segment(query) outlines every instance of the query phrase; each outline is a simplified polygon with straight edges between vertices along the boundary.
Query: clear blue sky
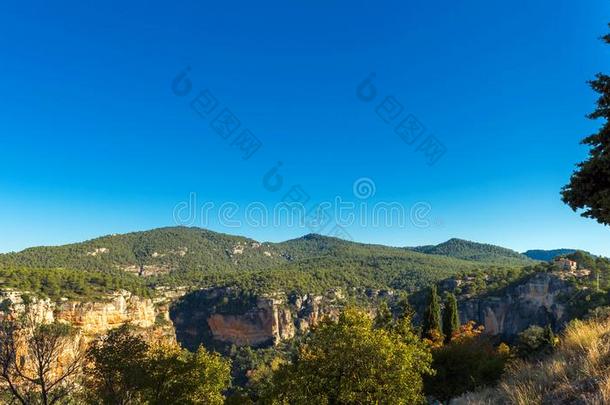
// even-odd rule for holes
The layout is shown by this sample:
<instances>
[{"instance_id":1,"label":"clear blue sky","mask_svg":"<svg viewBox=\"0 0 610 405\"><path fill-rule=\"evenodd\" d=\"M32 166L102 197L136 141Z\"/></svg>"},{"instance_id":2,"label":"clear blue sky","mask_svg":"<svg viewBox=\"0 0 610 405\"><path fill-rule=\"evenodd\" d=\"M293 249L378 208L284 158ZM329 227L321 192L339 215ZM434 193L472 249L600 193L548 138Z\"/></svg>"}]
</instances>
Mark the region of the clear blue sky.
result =
<instances>
[{"instance_id":1,"label":"clear blue sky","mask_svg":"<svg viewBox=\"0 0 610 405\"><path fill-rule=\"evenodd\" d=\"M257 200L271 207L291 184L301 184L313 202L351 196L354 180L364 177L373 179L377 191L370 201L396 201L408 207L423 201L430 205L430 228L351 226L348 231L355 240L403 246L441 242L453 236L503 245L514 249L575 247L610 256L610 229L575 214L560 201L559 190L567 182L575 164L587 155L578 142L601 124L584 119L591 110L596 96L585 84L597 71L610 71L610 49L598 41L610 19L610 4L606 1L454 1L340 2L330 0L277 2L100 2L1 2L0 15L0 251L19 250L29 246L73 242L101 235L173 225L174 206L197 192L198 204L232 202L241 206ZM190 96L206 88L263 142L260 150L248 160L210 127L210 119L198 118L189 107ZM375 113L375 104L391 94L446 146L447 152L434 166L427 165L423 154L402 141ZM309 232L297 227L246 227L231 230L212 220L210 228L275 242ZM263 187L261 178L279 160L285 189L274 193ZM182 98L172 93L171 80L188 65L193 93ZM368 104L356 97L356 86L373 71L378 98Z\"/></svg>"}]
</instances>

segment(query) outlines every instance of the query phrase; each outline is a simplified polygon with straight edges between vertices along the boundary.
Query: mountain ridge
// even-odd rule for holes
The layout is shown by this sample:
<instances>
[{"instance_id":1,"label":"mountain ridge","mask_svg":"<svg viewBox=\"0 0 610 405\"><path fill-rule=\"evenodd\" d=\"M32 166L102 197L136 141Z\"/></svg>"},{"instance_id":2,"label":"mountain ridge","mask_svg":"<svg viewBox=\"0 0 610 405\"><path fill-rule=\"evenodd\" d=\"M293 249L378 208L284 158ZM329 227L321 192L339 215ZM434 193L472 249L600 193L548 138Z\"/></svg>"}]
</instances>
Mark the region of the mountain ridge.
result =
<instances>
[{"instance_id":1,"label":"mountain ridge","mask_svg":"<svg viewBox=\"0 0 610 405\"><path fill-rule=\"evenodd\" d=\"M549 250L541 249L531 249L524 252L522 254L535 260L548 261L552 260L558 256L562 256L572 254L580 250L581 249L560 248L558 249L547 249Z\"/></svg>"},{"instance_id":2,"label":"mountain ridge","mask_svg":"<svg viewBox=\"0 0 610 405\"><path fill-rule=\"evenodd\" d=\"M428 254L445 256L474 261L511 263L520 264L532 264L532 259L511 249L495 245L470 241L457 238L451 238L445 242L435 245L426 245L407 248L415 251Z\"/></svg>"},{"instance_id":3,"label":"mountain ridge","mask_svg":"<svg viewBox=\"0 0 610 405\"><path fill-rule=\"evenodd\" d=\"M161 287L186 286L190 288L231 285L251 291L321 291L337 287L364 289L394 289L412 291L451 276L482 271L492 271L519 267L535 262L517 257L495 256L475 251L482 246L509 255L517 253L508 249L464 241L459 243L454 240L449 245L467 245L470 253L461 257L423 252L409 248L360 243L314 234L278 243L260 242L250 238L220 233L196 227L166 227L145 231L108 235L78 243L52 247L32 247L16 253L0 254L0 285L37 291L56 296L66 291L76 294L86 294L93 286L96 290L105 291L120 287L139 291Z\"/></svg>"}]
</instances>

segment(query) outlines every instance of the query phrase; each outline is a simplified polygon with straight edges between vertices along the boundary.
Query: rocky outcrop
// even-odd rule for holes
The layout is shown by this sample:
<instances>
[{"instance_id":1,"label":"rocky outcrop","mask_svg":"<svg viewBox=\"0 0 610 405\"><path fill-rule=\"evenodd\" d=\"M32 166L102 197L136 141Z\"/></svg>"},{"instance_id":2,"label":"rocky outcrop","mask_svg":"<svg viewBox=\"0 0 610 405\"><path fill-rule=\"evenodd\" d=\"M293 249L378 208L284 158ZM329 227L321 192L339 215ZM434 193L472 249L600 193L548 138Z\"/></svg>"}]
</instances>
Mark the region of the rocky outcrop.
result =
<instances>
[{"instance_id":1,"label":"rocky outcrop","mask_svg":"<svg viewBox=\"0 0 610 405\"><path fill-rule=\"evenodd\" d=\"M157 264L153 265L132 265L120 267L121 270L129 273L133 273L143 277L165 274L171 272L172 268L170 265L164 264Z\"/></svg>"},{"instance_id":2,"label":"rocky outcrop","mask_svg":"<svg viewBox=\"0 0 610 405\"><path fill-rule=\"evenodd\" d=\"M492 335L497 335L507 340L512 340L519 333L532 325L544 326L549 324L556 330L561 329L568 320L565 306L559 296L572 290L572 288L568 282L551 273L536 273L521 283L505 288L500 294L470 299L461 302L459 306L461 322L472 320L485 327L485 333Z\"/></svg>"},{"instance_id":3,"label":"rocky outcrop","mask_svg":"<svg viewBox=\"0 0 610 405\"><path fill-rule=\"evenodd\" d=\"M62 303L57 306L55 318L60 321L68 322L72 325L81 329L87 334L102 334L109 330L126 323L130 323L137 327L147 328L151 327L155 324L157 313L154 305L151 299L144 299L124 291L114 294L107 302L84 302L70 301Z\"/></svg>"},{"instance_id":4,"label":"rocky outcrop","mask_svg":"<svg viewBox=\"0 0 610 405\"><path fill-rule=\"evenodd\" d=\"M298 331L304 332L314 326L326 317L333 319L338 318L342 306L341 304L345 298L343 294L340 290L334 290L323 296L318 296L306 295L302 297L294 297L294 304L296 315L293 321Z\"/></svg>"},{"instance_id":5,"label":"rocky outcrop","mask_svg":"<svg viewBox=\"0 0 610 405\"><path fill-rule=\"evenodd\" d=\"M160 302L155 303L152 299L138 297L126 291L120 291L114 294L110 295L99 301L89 302L70 300L65 299L59 302L38 298L24 299L24 293L13 291L2 291L0 295L0 301L10 300L10 314L14 316L26 314L34 323L51 323L55 321L68 323L77 328L86 336L91 337L103 334L110 330L126 323L143 328L150 328L154 326L163 324L163 320L169 320L168 306ZM167 328L173 336L172 325L168 323Z\"/></svg>"},{"instance_id":6,"label":"rocky outcrop","mask_svg":"<svg viewBox=\"0 0 610 405\"><path fill-rule=\"evenodd\" d=\"M337 317L343 296L334 292L321 296L310 295L285 297L281 294L258 297L244 296L238 292L229 288L213 288L213 289L197 291L187 295L173 305L170 312L178 340L183 346L193 350L202 344L211 349L223 350L232 345L243 346L248 345L257 347L275 345L284 340L290 339L314 325L326 316Z\"/></svg>"},{"instance_id":7,"label":"rocky outcrop","mask_svg":"<svg viewBox=\"0 0 610 405\"><path fill-rule=\"evenodd\" d=\"M231 343L240 346L248 345L257 346L271 342L276 343L282 340L292 338L295 334L295 329L290 309L284 306L281 300L262 298L257 301L256 306L244 313L235 315L211 314L207 319L207 323L215 340Z\"/></svg>"},{"instance_id":8,"label":"rocky outcrop","mask_svg":"<svg viewBox=\"0 0 610 405\"><path fill-rule=\"evenodd\" d=\"M28 380L39 377L35 372L36 357L32 354L34 349L28 343L36 326L55 322L69 324L75 329L69 338L54 347L54 356L58 357L44 366L46 371L57 378L70 367L79 363L94 340L112 329L128 323L138 327L137 332L147 342L175 342L175 334L169 318L167 301L162 295L153 300L136 296L126 291L119 291L94 302L63 299L57 302L46 299L34 297L27 293L11 290L0 290L0 320L24 320L15 334L16 357L20 364L20 374L24 370ZM78 371L65 380L79 380L83 374Z\"/></svg>"},{"instance_id":9,"label":"rocky outcrop","mask_svg":"<svg viewBox=\"0 0 610 405\"><path fill-rule=\"evenodd\" d=\"M186 349L195 350L202 344L211 349L224 350L232 345L261 347L275 345L306 331L326 317L336 318L345 302L345 293L339 289L332 290L323 295L287 295L280 293L263 296L253 296L234 288L224 287L189 292L186 288L160 288L152 299L135 296L126 291L121 291L94 302L85 302L65 299L59 302L33 298L26 304L20 292L12 291L0 292L0 318L3 302L11 302L11 312L26 313L37 323L58 321L68 323L80 329L85 336L95 337L127 322L142 328L160 330L164 335L178 340ZM568 295L573 289L570 282L554 273L536 273L493 294L460 299L459 308L462 323L472 320L484 326L487 334L496 335L507 341L514 339L516 335L531 325L550 325L556 330L561 329L569 319L562 295ZM362 290L359 295L371 302L372 308L377 299L393 300L392 291ZM441 287L450 291L460 286L458 281ZM421 314L423 307L415 302L414 306Z\"/></svg>"}]
</instances>

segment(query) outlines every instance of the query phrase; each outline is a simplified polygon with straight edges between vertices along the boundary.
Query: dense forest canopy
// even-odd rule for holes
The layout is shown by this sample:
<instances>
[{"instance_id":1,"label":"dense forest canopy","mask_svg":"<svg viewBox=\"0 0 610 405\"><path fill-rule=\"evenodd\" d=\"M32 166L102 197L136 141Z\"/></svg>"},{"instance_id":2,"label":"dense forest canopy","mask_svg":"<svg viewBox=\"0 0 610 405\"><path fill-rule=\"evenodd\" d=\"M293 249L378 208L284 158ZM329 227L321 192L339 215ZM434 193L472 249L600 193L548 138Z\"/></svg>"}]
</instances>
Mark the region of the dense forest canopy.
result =
<instances>
[{"instance_id":1,"label":"dense forest canopy","mask_svg":"<svg viewBox=\"0 0 610 405\"><path fill-rule=\"evenodd\" d=\"M420 252L430 254L441 255L468 260L512 264L531 264L530 258L513 250L489 244L485 244L454 238L438 245L419 246L411 249Z\"/></svg>"}]
</instances>

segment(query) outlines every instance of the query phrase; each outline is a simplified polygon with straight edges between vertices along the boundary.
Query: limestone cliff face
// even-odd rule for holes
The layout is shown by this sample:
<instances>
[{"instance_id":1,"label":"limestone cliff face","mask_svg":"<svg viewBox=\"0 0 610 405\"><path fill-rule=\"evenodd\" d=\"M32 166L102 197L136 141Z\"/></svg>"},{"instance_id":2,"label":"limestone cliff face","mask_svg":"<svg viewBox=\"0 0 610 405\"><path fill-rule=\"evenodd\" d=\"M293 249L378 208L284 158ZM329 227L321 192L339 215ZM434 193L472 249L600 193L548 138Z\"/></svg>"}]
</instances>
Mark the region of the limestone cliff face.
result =
<instances>
[{"instance_id":1,"label":"limestone cliff face","mask_svg":"<svg viewBox=\"0 0 610 405\"><path fill-rule=\"evenodd\" d=\"M461 302L459 306L461 322L473 320L485 327L485 333L492 335L498 335L505 339L513 339L519 333L534 324L542 326L549 324L557 330L563 327L568 320L565 306L559 300L560 294L569 292L572 288L567 282L550 273L537 273L522 283L509 287L499 295L471 299Z\"/></svg>"},{"instance_id":2,"label":"limestone cliff face","mask_svg":"<svg viewBox=\"0 0 610 405\"><path fill-rule=\"evenodd\" d=\"M297 330L303 332L314 326L322 320L327 317L331 319L337 319L340 313L342 307L341 303L344 297L341 291L333 291L325 296L318 296L306 295L303 297L296 297L294 304L296 311L296 316L294 320Z\"/></svg>"},{"instance_id":3,"label":"limestone cliff face","mask_svg":"<svg viewBox=\"0 0 610 405\"><path fill-rule=\"evenodd\" d=\"M12 313L17 314L25 314L36 323L50 323L56 321L68 323L77 328L87 337L91 337L103 334L112 329L126 323L130 323L136 326L144 328L150 328L158 324L158 320L169 320L168 306L161 303L155 303L150 299L138 297L126 291L120 291L100 301L92 302L85 302L66 300L58 303L45 299L34 298L26 305L20 292L10 291L0 292L0 302L8 298L12 303ZM171 330L171 323L167 326Z\"/></svg>"},{"instance_id":4,"label":"limestone cliff face","mask_svg":"<svg viewBox=\"0 0 610 405\"><path fill-rule=\"evenodd\" d=\"M137 330L145 340L152 341L175 341L175 334L169 318L168 306L165 298L161 296L155 300L138 297L126 291L120 291L95 302L84 302L65 299L59 302L38 298L26 298L26 294L18 291L5 290L0 292L0 301L3 305L0 318L14 319L23 317L27 320L26 327L17 334L17 344L18 356L29 376L35 378L34 360L27 348L26 342L33 327L38 324L58 322L66 323L76 328L76 332L70 341L61 345L58 354L58 361L53 363L50 372L57 376L61 374L65 366L81 356L94 339L123 324L130 323L142 329Z\"/></svg>"},{"instance_id":5,"label":"limestone cliff face","mask_svg":"<svg viewBox=\"0 0 610 405\"><path fill-rule=\"evenodd\" d=\"M113 328L129 322L135 326L146 328L152 327L155 323L156 317L156 311L154 306L152 300L138 297L126 292L121 292L112 296L108 302L88 302L84 303L71 301L60 304L57 308L56 313L56 320L65 321L76 327L80 328L87 334L102 334Z\"/></svg>"},{"instance_id":6,"label":"limestone cliff face","mask_svg":"<svg viewBox=\"0 0 610 405\"><path fill-rule=\"evenodd\" d=\"M306 330L326 316L335 317L339 315L340 299L335 296L293 296L290 300L280 294L270 296L245 298L238 296L230 288L216 288L194 292L188 295L174 305L171 310L171 318L175 328L178 341L184 346L192 350L203 344L208 348L223 349L230 345L245 346L261 346L274 345L280 342L294 337L298 332Z\"/></svg>"},{"instance_id":7,"label":"limestone cliff face","mask_svg":"<svg viewBox=\"0 0 610 405\"><path fill-rule=\"evenodd\" d=\"M284 339L292 338L296 332L292 319L292 314L289 308L283 306L283 301L267 298L262 298L257 301L256 306L242 314L231 315L211 314L207 319L207 323L215 340L232 343L241 346L245 345L256 346L270 342L276 343Z\"/></svg>"}]
</instances>

